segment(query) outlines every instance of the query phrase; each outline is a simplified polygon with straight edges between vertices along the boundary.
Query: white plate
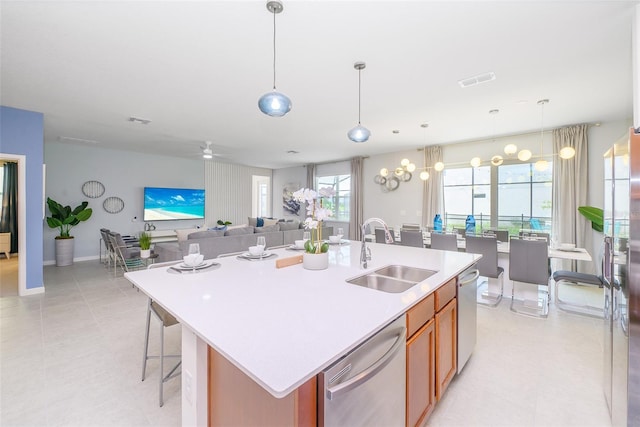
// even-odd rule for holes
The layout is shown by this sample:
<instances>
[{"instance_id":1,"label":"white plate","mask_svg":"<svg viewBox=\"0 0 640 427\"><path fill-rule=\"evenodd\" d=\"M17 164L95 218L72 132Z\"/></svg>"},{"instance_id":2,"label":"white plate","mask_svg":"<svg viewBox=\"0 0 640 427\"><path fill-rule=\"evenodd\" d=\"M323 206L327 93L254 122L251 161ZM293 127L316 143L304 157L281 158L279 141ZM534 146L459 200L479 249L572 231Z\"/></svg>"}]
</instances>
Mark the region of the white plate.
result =
<instances>
[{"instance_id":1,"label":"white plate","mask_svg":"<svg viewBox=\"0 0 640 427\"><path fill-rule=\"evenodd\" d=\"M184 263L184 262L179 264L173 267L183 270L187 270L200 269L208 267L210 265L207 261L203 261L202 263L196 266L190 266Z\"/></svg>"},{"instance_id":2,"label":"white plate","mask_svg":"<svg viewBox=\"0 0 640 427\"><path fill-rule=\"evenodd\" d=\"M306 249L304 247L300 248L294 245L290 245L288 248L288 249L293 250L302 251Z\"/></svg>"},{"instance_id":3,"label":"white plate","mask_svg":"<svg viewBox=\"0 0 640 427\"><path fill-rule=\"evenodd\" d=\"M580 252L582 251L578 248L557 248L557 250L565 252Z\"/></svg>"},{"instance_id":4,"label":"white plate","mask_svg":"<svg viewBox=\"0 0 640 427\"><path fill-rule=\"evenodd\" d=\"M347 240L342 240L339 242L334 242L336 243L327 240L326 242L330 244L331 245L344 245L349 243L349 241Z\"/></svg>"},{"instance_id":5,"label":"white plate","mask_svg":"<svg viewBox=\"0 0 640 427\"><path fill-rule=\"evenodd\" d=\"M248 252L242 254L241 256L245 258L252 259L256 259L265 258L271 255L271 253L266 251L261 255L252 255Z\"/></svg>"}]
</instances>

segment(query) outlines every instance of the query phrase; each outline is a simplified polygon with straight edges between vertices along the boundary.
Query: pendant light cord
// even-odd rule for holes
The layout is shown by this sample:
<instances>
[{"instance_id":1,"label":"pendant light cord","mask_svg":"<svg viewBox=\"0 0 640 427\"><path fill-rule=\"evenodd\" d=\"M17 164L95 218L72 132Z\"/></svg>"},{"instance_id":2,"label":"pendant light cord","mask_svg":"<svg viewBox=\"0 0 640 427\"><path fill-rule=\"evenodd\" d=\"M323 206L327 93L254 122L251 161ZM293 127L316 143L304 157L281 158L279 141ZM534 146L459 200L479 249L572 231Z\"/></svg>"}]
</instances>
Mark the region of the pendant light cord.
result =
<instances>
[{"instance_id":1,"label":"pendant light cord","mask_svg":"<svg viewBox=\"0 0 640 427\"><path fill-rule=\"evenodd\" d=\"M276 88L276 13L274 8L273 15L273 89L275 92Z\"/></svg>"},{"instance_id":2,"label":"pendant light cord","mask_svg":"<svg viewBox=\"0 0 640 427\"><path fill-rule=\"evenodd\" d=\"M543 151L544 128L544 106L545 102L542 102L541 105L541 158L544 156Z\"/></svg>"},{"instance_id":3,"label":"pendant light cord","mask_svg":"<svg viewBox=\"0 0 640 427\"><path fill-rule=\"evenodd\" d=\"M361 125L361 69L359 69L358 72L358 78L359 82L358 91L358 125Z\"/></svg>"}]
</instances>

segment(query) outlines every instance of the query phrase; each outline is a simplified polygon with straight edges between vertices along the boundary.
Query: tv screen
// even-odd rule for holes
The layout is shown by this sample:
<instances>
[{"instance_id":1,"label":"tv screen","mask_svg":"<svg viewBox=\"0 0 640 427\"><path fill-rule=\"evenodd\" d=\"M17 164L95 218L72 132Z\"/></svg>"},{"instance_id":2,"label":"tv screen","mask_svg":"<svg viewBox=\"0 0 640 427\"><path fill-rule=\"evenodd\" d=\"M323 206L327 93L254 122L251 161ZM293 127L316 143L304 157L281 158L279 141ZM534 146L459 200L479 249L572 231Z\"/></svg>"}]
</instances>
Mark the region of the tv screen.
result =
<instances>
[{"instance_id":1,"label":"tv screen","mask_svg":"<svg viewBox=\"0 0 640 427\"><path fill-rule=\"evenodd\" d=\"M205 189L168 188L144 187L144 221L178 220L191 219L204 219L205 207Z\"/></svg>"}]
</instances>

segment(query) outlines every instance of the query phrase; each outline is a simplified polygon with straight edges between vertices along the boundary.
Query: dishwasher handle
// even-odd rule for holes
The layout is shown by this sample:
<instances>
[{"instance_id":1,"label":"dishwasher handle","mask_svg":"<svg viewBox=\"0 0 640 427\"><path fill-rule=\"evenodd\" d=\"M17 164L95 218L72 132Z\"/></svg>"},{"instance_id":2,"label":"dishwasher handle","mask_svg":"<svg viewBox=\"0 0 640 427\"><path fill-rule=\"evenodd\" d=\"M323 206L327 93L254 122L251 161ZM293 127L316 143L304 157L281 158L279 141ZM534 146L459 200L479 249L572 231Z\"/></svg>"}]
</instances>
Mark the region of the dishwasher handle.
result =
<instances>
[{"instance_id":1,"label":"dishwasher handle","mask_svg":"<svg viewBox=\"0 0 640 427\"><path fill-rule=\"evenodd\" d=\"M479 277L480 273L478 269L474 269L474 270L467 271L469 272L462 278L461 278L459 282L459 286L461 287L476 281L477 278Z\"/></svg>"},{"instance_id":2,"label":"dishwasher handle","mask_svg":"<svg viewBox=\"0 0 640 427\"><path fill-rule=\"evenodd\" d=\"M406 338L406 327L403 327L396 329L396 341L385 354L374 363L350 379L333 387L328 387L326 390L326 395L329 400L333 400L366 382L374 376L386 366L394 357L400 349L404 347Z\"/></svg>"}]
</instances>

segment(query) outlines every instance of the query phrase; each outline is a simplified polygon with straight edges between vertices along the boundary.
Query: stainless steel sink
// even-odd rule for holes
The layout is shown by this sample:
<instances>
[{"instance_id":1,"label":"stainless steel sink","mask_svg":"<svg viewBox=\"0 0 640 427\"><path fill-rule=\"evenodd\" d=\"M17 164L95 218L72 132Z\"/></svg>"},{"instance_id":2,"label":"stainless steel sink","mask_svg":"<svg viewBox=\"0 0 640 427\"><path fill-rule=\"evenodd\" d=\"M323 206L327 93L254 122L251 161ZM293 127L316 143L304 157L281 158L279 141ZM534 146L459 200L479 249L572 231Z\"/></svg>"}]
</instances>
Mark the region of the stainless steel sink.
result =
<instances>
[{"instance_id":1,"label":"stainless steel sink","mask_svg":"<svg viewBox=\"0 0 640 427\"><path fill-rule=\"evenodd\" d=\"M390 265L346 281L349 283L389 293L399 293L403 292L436 273L436 271L399 265Z\"/></svg>"},{"instance_id":2,"label":"stainless steel sink","mask_svg":"<svg viewBox=\"0 0 640 427\"><path fill-rule=\"evenodd\" d=\"M420 282L437 273L437 271L400 265L390 265L374 271L374 273L383 276L393 277L394 278L403 280L412 281L416 283Z\"/></svg>"}]
</instances>

